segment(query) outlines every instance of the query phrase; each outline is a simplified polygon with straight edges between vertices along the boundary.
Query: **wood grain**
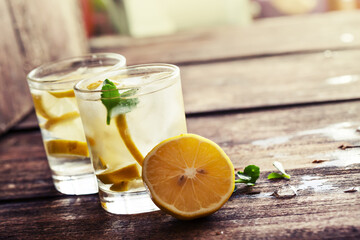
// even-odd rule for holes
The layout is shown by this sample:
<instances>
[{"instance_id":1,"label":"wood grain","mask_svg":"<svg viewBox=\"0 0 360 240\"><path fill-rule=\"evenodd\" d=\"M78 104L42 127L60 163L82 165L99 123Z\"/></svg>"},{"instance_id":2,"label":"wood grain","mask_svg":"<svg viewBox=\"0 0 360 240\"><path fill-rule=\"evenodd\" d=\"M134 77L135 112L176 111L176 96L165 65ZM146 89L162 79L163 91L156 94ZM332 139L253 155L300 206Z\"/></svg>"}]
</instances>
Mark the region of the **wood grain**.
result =
<instances>
[{"instance_id":1,"label":"wood grain","mask_svg":"<svg viewBox=\"0 0 360 240\"><path fill-rule=\"evenodd\" d=\"M164 62L178 64L186 64L198 62L211 62L226 59L232 59L281 54L315 51L321 51L329 49L360 48L360 30L358 26L360 23L360 15L358 11L351 12L347 11L345 12L336 12L324 14L318 14L288 17L284 21L284 18L273 18L255 21L254 24L247 27L240 27L232 26L219 28L217 31L213 29L209 30L196 30L188 32L184 32L173 35L153 38L137 39L125 37L109 36L92 39L90 43L92 51L99 52L117 52L126 56L128 64L133 64L157 62Z\"/></svg>"},{"instance_id":2,"label":"wood grain","mask_svg":"<svg viewBox=\"0 0 360 240\"><path fill-rule=\"evenodd\" d=\"M6 131L28 113L32 108L32 104L26 80L26 75L29 71L43 63L66 57L74 56L84 54L88 49L85 33L82 25L80 11L76 1L68 0L63 1L47 0L35 0L31 1L23 0L5 0L0 2L0 24L2 33L0 37L0 49L2 52L0 59L0 134Z\"/></svg>"},{"instance_id":3,"label":"wood grain","mask_svg":"<svg viewBox=\"0 0 360 240\"><path fill-rule=\"evenodd\" d=\"M189 132L198 134L208 138L219 144L230 157L235 167L241 169L250 164L258 165L262 171L274 171L272 164L275 160L282 162L286 169L310 168L314 171L319 167L331 166L340 167L350 167L354 164L360 164L360 148L353 148L342 150L337 147L343 144L350 144L357 145L360 141L360 134L356 130L360 125L359 115L360 109L360 101L357 102L293 108L233 114L196 117L187 118ZM55 191L52 186L52 182L43 147L40 132L36 131L25 132L17 131L0 138L0 163L6 167L0 168L0 191L4 193L0 195L0 200L22 199L40 196L54 196ZM318 159L326 161L317 165L311 162Z\"/></svg>"},{"instance_id":4,"label":"wood grain","mask_svg":"<svg viewBox=\"0 0 360 240\"><path fill-rule=\"evenodd\" d=\"M60 2L55 0L35 0L31 1L23 0L7 0L13 13L14 23L18 33L19 40L21 42L25 58L24 67L26 72L46 62L73 56L81 55L87 52L88 48L86 36L82 21L82 16L80 11L80 7L76 1L68 0L64 0Z\"/></svg>"},{"instance_id":5,"label":"wood grain","mask_svg":"<svg viewBox=\"0 0 360 240\"><path fill-rule=\"evenodd\" d=\"M349 51L338 51L307 54L300 54L284 56L277 56L245 60L230 61L196 65L184 66L180 68L183 88L185 107L187 113L193 113L256 108L285 105L291 105L351 99L359 99L360 95L358 91L360 87L360 70L358 66L360 59L360 50L351 50Z\"/></svg>"},{"instance_id":6,"label":"wood grain","mask_svg":"<svg viewBox=\"0 0 360 240\"><path fill-rule=\"evenodd\" d=\"M0 161L2 166L0 173L2 176L0 179L0 193L1 191L0 201L6 199L22 199L32 197L55 196L61 195L55 190L52 181L51 174L45 152L42 141L40 131L33 131L35 132L15 133L9 133L3 136L0 140Z\"/></svg>"},{"instance_id":7,"label":"wood grain","mask_svg":"<svg viewBox=\"0 0 360 240\"><path fill-rule=\"evenodd\" d=\"M159 211L151 213L137 215L123 216L109 214L102 210L96 195L76 197L60 197L48 199L39 199L27 202L16 202L4 203L0 205L0 238L5 239L12 238L51 239L65 238L70 239L88 238L93 239L105 238L138 239L232 239L236 238L247 239L322 239L326 238L337 239L356 239L360 237L360 223L358 219L360 212L360 193L344 193L344 189L360 184L360 169L358 165L350 169L319 169L315 172L311 169L298 169L290 172L294 177L290 180L275 181L266 180L266 172L262 174L256 186L251 190L240 186L227 203L216 213L208 217L192 221L180 221ZM278 199L269 195L274 191L289 182L297 191L297 196L290 199ZM316 182L322 181L321 185L309 185L311 177ZM249 191L257 191L261 194L249 194Z\"/></svg>"},{"instance_id":8,"label":"wood grain","mask_svg":"<svg viewBox=\"0 0 360 240\"><path fill-rule=\"evenodd\" d=\"M4 132L22 118L32 107L31 98L28 92L25 79L25 73L23 70L23 61L21 49L17 43L17 37L14 29L11 15L6 1L0 1L0 24L1 28L0 41L0 48L2 52L2 56L0 58L0 128L0 134Z\"/></svg>"},{"instance_id":9,"label":"wood grain","mask_svg":"<svg viewBox=\"0 0 360 240\"><path fill-rule=\"evenodd\" d=\"M272 164L274 160L282 162L286 169L303 168L311 168L322 166L350 166L354 164L360 164L360 148L352 148L344 150L338 149L341 144L359 145L360 139L360 134L357 129L360 125L359 115L360 109L360 101L355 102L332 104L317 106L298 107L283 109L223 115L216 115L212 117L196 117L188 119L188 128L190 132L199 134L212 140L219 144L230 157L235 166L242 168L250 164L258 165L263 170L274 170ZM318 159L326 161L317 165L311 162Z\"/></svg>"}]
</instances>

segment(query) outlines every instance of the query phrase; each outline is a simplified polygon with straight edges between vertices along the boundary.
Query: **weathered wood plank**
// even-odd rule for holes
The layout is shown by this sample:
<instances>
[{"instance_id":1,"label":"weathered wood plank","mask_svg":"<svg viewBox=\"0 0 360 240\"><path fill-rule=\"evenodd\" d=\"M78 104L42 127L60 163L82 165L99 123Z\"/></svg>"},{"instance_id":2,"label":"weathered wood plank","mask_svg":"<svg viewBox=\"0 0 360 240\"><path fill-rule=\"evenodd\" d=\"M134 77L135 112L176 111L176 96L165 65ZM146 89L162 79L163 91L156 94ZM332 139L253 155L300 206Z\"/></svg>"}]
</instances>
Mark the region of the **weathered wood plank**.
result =
<instances>
[{"instance_id":1,"label":"weathered wood plank","mask_svg":"<svg viewBox=\"0 0 360 240\"><path fill-rule=\"evenodd\" d=\"M251 59L244 61L233 61L185 66L181 67L181 73L186 113L195 113L221 110L254 108L271 106L319 102L349 99L356 99L360 97L358 90L360 86L360 74L358 64L360 60L360 50L341 51L307 54L302 54Z\"/></svg>"},{"instance_id":2,"label":"weathered wood plank","mask_svg":"<svg viewBox=\"0 0 360 240\"><path fill-rule=\"evenodd\" d=\"M191 132L200 134L217 142L225 151L229 155L235 166L242 167L251 164L256 164L264 170L274 169L272 162L276 160L282 162L287 169L300 168L312 168L320 166L349 166L360 163L360 148L338 149L341 144L360 145L360 134L357 129L360 125L359 117L360 101L349 103L330 104L321 106L313 106L265 111L224 115L204 118L200 117L188 119L188 128ZM313 164L313 160L327 160L320 164Z\"/></svg>"},{"instance_id":3,"label":"weathered wood plank","mask_svg":"<svg viewBox=\"0 0 360 240\"><path fill-rule=\"evenodd\" d=\"M0 200L9 199L17 199L34 197L53 196L60 195L55 189L52 183L51 173L48 164L40 133L38 130L33 132L23 133L9 133L3 136L0 140L0 160L2 167L0 171L2 176L0 179L0 191L1 193Z\"/></svg>"},{"instance_id":4,"label":"weathered wood plank","mask_svg":"<svg viewBox=\"0 0 360 240\"><path fill-rule=\"evenodd\" d=\"M264 171L270 171L275 170L271 163L276 160L282 162L286 169L308 168L316 171L316 167L335 166L349 166L360 162L360 148L353 148L342 150L338 148L341 144L352 144L359 145L360 135L356 130L360 123L358 116L360 111L360 101L356 102L297 108L281 109L276 110L234 114L219 116L192 117L187 119L189 132L196 133L211 139L219 144L231 158L236 168L242 168L250 164L256 164ZM0 200L37 197L35 196L53 196L54 192L46 159L41 140L40 132L15 132L0 138L0 163L6 167L0 168L0 191L4 193L0 195ZM312 163L315 160L327 160L319 164Z\"/></svg>"},{"instance_id":5,"label":"weathered wood plank","mask_svg":"<svg viewBox=\"0 0 360 240\"><path fill-rule=\"evenodd\" d=\"M43 63L61 58L84 54L88 49L87 41L82 24L78 3L72 0L60 1L36 0L31 1L23 0L5 0L0 2L0 25L1 29L0 42L0 49L2 53L0 61L0 134L6 131L28 113L32 108L31 97L27 85L26 78L26 74L32 69Z\"/></svg>"},{"instance_id":6,"label":"weathered wood plank","mask_svg":"<svg viewBox=\"0 0 360 240\"><path fill-rule=\"evenodd\" d=\"M31 1L21 0L7 0L13 12L14 23L18 33L19 40L21 43L24 56L24 68L26 73L35 67L46 62L73 56L82 55L88 51L88 46L85 32L82 21L82 17L79 4L78 2L70 0L61 1L35 0Z\"/></svg>"},{"instance_id":7,"label":"weathered wood plank","mask_svg":"<svg viewBox=\"0 0 360 240\"><path fill-rule=\"evenodd\" d=\"M1 28L0 41L0 48L2 52L0 59L0 127L0 134L4 132L22 118L26 113L30 111L32 107L31 98L25 82L25 73L23 70L23 61L20 48L17 44L17 40L16 33L14 29L11 15L6 1L0 1L0 24Z\"/></svg>"},{"instance_id":8,"label":"weathered wood plank","mask_svg":"<svg viewBox=\"0 0 360 240\"><path fill-rule=\"evenodd\" d=\"M271 55L289 53L308 51L320 51L330 49L356 48L360 47L360 30L358 26L360 23L360 16L358 11L352 12L334 12L325 14L297 16L284 18L274 18L255 21L254 24L247 27L224 27L217 30L198 30L179 33L175 35L144 39L136 39L125 37L108 36L92 39L91 44L92 51L101 52L108 51L121 53L126 57L129 64L133 64L155 62L165 62L179 64L237 58L242 57Z\"/></svg>"},{"instance_id":9,"label":"weathered wood plank","mask_svg":"<svg viewBox=\"0 0 360 240\"><path fill-rule=\"evenodd\" d=\"M343 193L346 188L360 185L360 166L349 169L336 169L320 168L315 171L311 169L299 169L290 171L293 177L290 181L283 180L274 182L266 179L266 173L262 174L259 181L252 191L258 190L261 194L253 194L241 187L219 211L208 217L188 222L177 220L159 211L145 214L125 216L112 215L102 210L96 195L76 197L67 197L47 199L38 199L33 201L5 203L0 204L0 238L5 239L11 238L52 239L66 238L71 239L87 238L94 239L105 238L140 239L231 239L235 238L248 239L358 239L360 235L360 193ZM269 195L274 191L288 182L297 190L298 195L290 199L278 199Z\"/></svg>"}]
</instances>

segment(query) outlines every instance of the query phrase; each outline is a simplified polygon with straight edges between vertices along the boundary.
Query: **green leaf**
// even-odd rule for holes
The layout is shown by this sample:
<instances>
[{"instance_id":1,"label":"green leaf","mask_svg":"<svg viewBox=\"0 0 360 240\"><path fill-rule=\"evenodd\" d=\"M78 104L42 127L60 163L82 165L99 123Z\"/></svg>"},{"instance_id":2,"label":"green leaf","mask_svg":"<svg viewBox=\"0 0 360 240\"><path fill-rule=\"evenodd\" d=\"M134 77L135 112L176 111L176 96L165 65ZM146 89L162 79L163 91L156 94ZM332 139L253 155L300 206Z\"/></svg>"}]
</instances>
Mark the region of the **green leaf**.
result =
<instances>
[{"instance_id":1,"label":"green leaf","mask_svg":"<svg viewBox=\"0 0 360 240\"><path fill-rule=\"evenodd\" d=\"M260 174L260 170L258 166L252 165L250 165L246 167L243 172L239 171L237 173L237 177L238 175L239 179L235 180L235 183L244 183L250 186L256 185L255 184L256 180L258 179Z\"/></svg>"},{"instance_id":2,"label":"green leaf","mask_svg":"<svg viewBox=\"0 0 360 240\"><path fill-rule=\"evenodd\" d=\"M250 181L251 179L251 177L240 173L238 173L237 176L242 180L246 181Z\"/></svg>"},{"instance_id":3,"label":"green leaf","mask_svg":"<svg viewBox=\"0 0 360 240\"><path fill-rule=\"evenodd\" d=\"M285 175L281 174L275 172L273 172L269 174L267 178L270 179L275 179L284 178L284 176Z\"/></svg>"},{"instance_id":4,"label":"green leaf","mask_svg":"<svg viewBox=\"0 0 360 240\"><path fill-rule=\"evenodd\" d=\"M107 79L103 82L102 91L103 89L103 91L101 95L101 100L107 110L107 125L111 124L110 123L111 117L114 116L127 113L133 110L133 108L137 105L139 101L138 98L130 98L126 99L126 97L129 97L134 95L137 91L137 89L132 89L120 94L115 84L111 81Z\"/></svg>"},{"instance_id":5,"label":"green leaf","mask_svg":"<svg viewBox=\"0 0 360 240\"><path fill-rule=\"evenodd\" d=\"M290 175L286 173L281 163L277 161L274 161L273 164L274 167L278 169L281 173L281 174L275 172L271 173L268 175L268 179L278 179L283 178L290 179L291 177Z\"/></svg>"}]
</instances>

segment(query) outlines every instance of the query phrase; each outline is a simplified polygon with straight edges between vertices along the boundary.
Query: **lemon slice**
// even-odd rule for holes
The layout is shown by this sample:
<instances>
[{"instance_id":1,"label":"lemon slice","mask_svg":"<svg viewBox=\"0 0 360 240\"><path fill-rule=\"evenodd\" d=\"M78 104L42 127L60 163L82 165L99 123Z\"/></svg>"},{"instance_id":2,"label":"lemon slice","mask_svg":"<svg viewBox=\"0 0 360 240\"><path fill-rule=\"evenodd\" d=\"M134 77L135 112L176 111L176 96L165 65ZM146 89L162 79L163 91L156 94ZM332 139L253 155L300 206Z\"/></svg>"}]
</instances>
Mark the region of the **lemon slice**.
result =
<instances>
[{"instance_id":1,"label":"lemon slice","mask_svg":"<svg viewBox=\"0 0 360 240\"><path fill-rule=\"evenodd\" d=\"M113 191L119 192L128 191L129 189L129 182L127 181L122 181L122 182L114 184L110 187L110 190Z\"/></svg>"},{"instance_id":2,"label":"lemon slice","mask_svg":"<svg viewBox=\"0 0 360 240\"><path fill-rule=\"evenodd\" d=\"M75 112L70 112L63 115L59 117L50 118L50 119L45 122L46 123L39 126L42 128L46 128L44 129L50 130L56 125L63 122L68 121L74 120L74 119L79 117L80 115L78 112L74 111Z\"/></svg>"},{"instance_id":3,"label":"lemon slice","mask_svg":"<svg viewBox=\"0 0 360 240\"><path fill-rule=\"evenodd\" d=\"M78 114L74 114L69 113L69 115L64 119L57 121L56 117L55 120L50 119L44 124L46 125L40 125L44 130L46 126L48 128L46 128L49 132L52 138L59 139L76 140L74 141L86 142L86 140L80 117L75 116Z\"/></svg>"},{"instance_id":4,"label":"lemon slice","mask_svg":"<svg viewBox=\"0 0 360 240\"><path fill-rule=\"evenodd\" d=\"M44 107L42 103L42 97L43 96L39 95L32 94L33 101L35 109L37 114L46 119L50 119L51 117L47 112Z\"/></svg>"},{"instance_id":5,"label":"lemon slice","mask_svg":"<svg viewBox=\"0 0 360 240\"><path fill-rule=\"evenodd\" d=\"M94 138L88 136L86 137L90 146L95 146L96 142Z\"/></svg>"},{"instance_id":6,"label":"lemon slice","mask_svg":"<svg viewBox=\"0 0 360 240\"><path fill-rule=\"evenodd\" d=\"M75 141L73 140L55 139L57 140L53 140L45 141L45 146L49 155L56 157L65 157L71 155L71 156L75 156L88 157L89 156L86 142Z\"/></svg>"},{"instance_id":7,"label":"lemon slice","mask_svg":"<svg viewBox=\"0 0 360 240\"><path fill-rule=\"evenodd\" d=\"M96 82L92 83L87 86L87 89L90 90L94 90L100 86L104 81L103 80L99 80ZM114 83L115 85L119 85L119 83L115 82Z\"/></svg>"},{"instance_id":8,"label":"lemon slice","mask_svg":"<svg viewBox=\"0 0 360 240\"><path fill-rule=\"evenodd\" d=\"M139 164L141 167L144 158L140 151L139 150L136 146L131 137L126 118L125 114L121 114L116 117L116 124L121 137L124 143L134 158Z\"/></svg>"},{"instance_id":9,"label":"lemon slice","mask_svg":"<svg viewBox=\"0 0 360 240\"><path fill-rule=\"evenodd\" d=\"M69 89L71 90L61 91L49 92L51 95L57 98L74 98L75 96L74 90L73 89Z\"/></svg>"},{"instance_id":10,"label":"lemon slice","mask_svg":"<svg viewBox=\"0 0 360 240\"><path fill-rule=\"evenodd\" d=\"M103 82L104 81L100 80L99 81L89 84L87 87L88 90L93 90L99 87Z\"/></svg>"},{"instance_id":11,"label":"lemon slice","mask_svg":"<svg viewBox=\"0 0 360 240\"><path fill-rule=\"evenodd\" d=\"M98 166L102 169L106 169L108 166L108 164L104 161L102 157L99 157L99 161L98 161L100 166Z\"/></svg>"},{"instance_id":12,"label":"lemon slice","mask_svg":"<svg viewBox=\"0 0 360 240\"><path fill-rule=\"evenodd\" d=\"M135 163L115 170L111 169L112 170L107 170L99 174L97 174L97 177L102 183L107 184L116 184L120 183L124 181L129 181L141 177L139 170Z\"/></svg>"},{"instance_id":13,"label":"lemon slice","mask_svg":"<svg viewBox=\"0 0 360 240\"><path fill-rule=\"evenodd\" d=\"M150 151L144 160L142 174L144 182L151 194L152 199L157 206L164 211L173 216L180 219L187 220L206 216L213 213L222 207L232 194L234 189L234 182L235 178L233 165L228 157L222 149L215 143L207 139L197 135L191 134L184 134L163 141Z\"/></svg>"},{"instance_id":14,"label":"lemon slice","mask_svg":"<svg viewBox=\"0 0 360 240\"><path fill-rule=\"evenodd\" d=\"M50 118L60 117L65 114L69 112L77 111L77 106L76 99L74 98L70 98L66 97L60 98L53 96L51 93L47 92L43 92L41 95L33 94L32 95L35 108L37 114L42 117L46 119L52 119Z\"/></svg>"}]
</instances>

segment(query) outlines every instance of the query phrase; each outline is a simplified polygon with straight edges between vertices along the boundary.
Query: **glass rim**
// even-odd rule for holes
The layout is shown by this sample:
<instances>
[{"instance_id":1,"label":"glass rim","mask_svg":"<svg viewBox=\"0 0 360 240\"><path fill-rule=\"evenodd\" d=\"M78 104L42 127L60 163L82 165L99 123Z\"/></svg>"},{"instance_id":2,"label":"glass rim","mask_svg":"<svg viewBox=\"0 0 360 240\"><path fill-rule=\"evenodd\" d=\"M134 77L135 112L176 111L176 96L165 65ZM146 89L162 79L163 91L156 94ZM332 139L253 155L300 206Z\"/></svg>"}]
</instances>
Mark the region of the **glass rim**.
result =
<instances>
[{"instance_id":1,"label":"glass rim","mask_svg":"<svg viewBox=\"0 0 360 240\"><path fill-rule=\"evenodd\" d=\"M175 78L180 75L180 70L178 66L172 64L162 63L150 63L146 64L142 64L127 66L114 70L110 70L96 76L89 78L83 79L78 82L74 85L74 88L75 92L86 93L100 93L104 92L113 91L114 90L103 90L99 89L99 90L94 89L94 90L80 88L77 86L81 84L85 81L90 81L94 79L98 79L100 77L107 78L115 75L113 73L126 74L128 70L140 69L145 68L143 69L148 69L152 67L159 67L163 69L167 69L171 70L168 75L164 76L160 76L154 79L153 81L149 82L131 85L125 86L116 86L116 90L125 90L136 89L140 87L152 84L156 82L161 81L167 79L171 79Z\"/></svg>"},{"instance_id":2,"label":"glass rim","mask_svg":"<svg viewBox=\"0 0 360 240\"><path fill-rule=\"evenodd\" d=\"M87 54L76 56L61 59L45 63L37 67L30 71L27 75L27 79L29 82L41 84L55 84L59 83L59 84L79 81L79 79L73 79L64 81L60 81L63 79L61 79L40 80L44 78L45 77L36 77L34 76L38 71L49 68L54 67L58 64L63 63L68 63L86 60L89 59L98 59L102 58L117 59L120 61L109 68L109 69L125 67L126 65L126 59L123 55L116 53L90 53L88 54ZM47 74L51 76L51 73ZM101 74L101 71L100 73L97 74Z\"/></svg>"}]
</instances>

